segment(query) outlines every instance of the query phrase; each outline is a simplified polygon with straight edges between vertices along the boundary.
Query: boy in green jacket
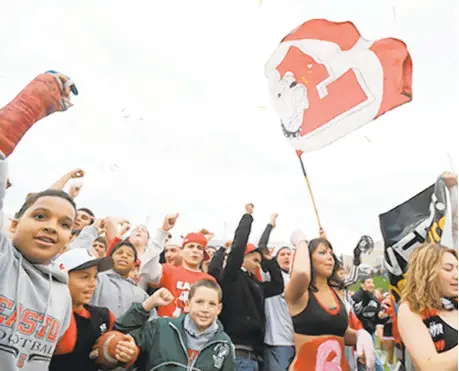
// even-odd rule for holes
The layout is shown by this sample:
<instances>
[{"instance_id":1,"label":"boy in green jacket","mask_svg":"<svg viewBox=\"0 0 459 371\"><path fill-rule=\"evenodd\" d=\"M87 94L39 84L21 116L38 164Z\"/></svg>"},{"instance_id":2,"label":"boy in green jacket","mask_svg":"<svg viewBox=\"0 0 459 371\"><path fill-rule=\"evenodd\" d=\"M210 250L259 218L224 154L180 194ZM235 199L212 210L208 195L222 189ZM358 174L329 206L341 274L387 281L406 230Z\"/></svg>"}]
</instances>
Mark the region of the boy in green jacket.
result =
<instances>
[{"instance_id":1,"label":"boy in green jacket","mask_svg":"<svg viewBox=\"0 0 459 371\"><path fill-rule=\"evenodd\" d=\"M218 284L209 280L200 280L191 286L188 301L186 308L187 313L177 318L161 317L148 321L151 311L154 307L169 305L174 298L167 289L161 288L141 304L137 303L132 304L131 308L116 321L115 328L121 332L128 333L133 337L140 350L140 359L143 363L138 370L156 371L177 370L211 371L235 371L234 347L229 337L224 331L221 323L216 319L222 308L222 291Z\"/></svg>"}]
</instances>

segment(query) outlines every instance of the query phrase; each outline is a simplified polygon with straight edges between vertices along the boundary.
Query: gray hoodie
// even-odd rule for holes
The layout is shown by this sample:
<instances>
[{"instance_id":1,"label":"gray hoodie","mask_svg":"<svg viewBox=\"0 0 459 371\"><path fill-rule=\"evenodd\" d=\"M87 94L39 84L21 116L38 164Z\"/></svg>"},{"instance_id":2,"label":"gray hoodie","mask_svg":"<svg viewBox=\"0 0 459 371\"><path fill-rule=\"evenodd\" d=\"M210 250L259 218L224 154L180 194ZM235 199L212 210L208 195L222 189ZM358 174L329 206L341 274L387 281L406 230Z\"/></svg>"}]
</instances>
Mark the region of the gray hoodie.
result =
<instances>
[{"instance_id":1,"label":"gray hoodie","mask_svg":"<svg viewBox=\"0 0 459 371\"><path fill-rule=\"evenodd\" d=\"M56 345L69 326L72 309L71 297L67 285L68 276L52 264L48 265L33 264L26 260L19 251L15 249L10 240L4 234L0 232L0 367L1 371L21 370L26 371L43 371L48 370L48 366ZM3 200L5 195L7 175L7 166L4 155L0 152L0 211L3 211Z\"/></svg>"},{"instance_id":2,"label":"gray hoodie","mask_svg":"<svg viewBox=\"0 0 459 371\"><path fill-rule=\"evenodd\" d=\"M184 322L184 328L186 336L188 348L197 351L201 351L204 347L215 335L219 331L219 327L216 320L205 330L201 332L198 329L196 325L189 315L186 315Z\"/></svg>"},{"instance_id":3,"label":"gray hoodie","mask_svg":"<svg viewBox=\"0 0 459 371\"><path fill-rule=\"evenodd\" d=\"M134 285L131 281L112 270L108 271L99 273L97 277L97 283L96 290L90 302L93 305L108 308L117 318L126 312L134 302L141 303L148 298L147 292ZM93 226L88 226L83 229L78 237L69 245L69 249L80 248L91 249L93 241L97 238L98 234L97 229Z\"/></svg>"}]
</instances>

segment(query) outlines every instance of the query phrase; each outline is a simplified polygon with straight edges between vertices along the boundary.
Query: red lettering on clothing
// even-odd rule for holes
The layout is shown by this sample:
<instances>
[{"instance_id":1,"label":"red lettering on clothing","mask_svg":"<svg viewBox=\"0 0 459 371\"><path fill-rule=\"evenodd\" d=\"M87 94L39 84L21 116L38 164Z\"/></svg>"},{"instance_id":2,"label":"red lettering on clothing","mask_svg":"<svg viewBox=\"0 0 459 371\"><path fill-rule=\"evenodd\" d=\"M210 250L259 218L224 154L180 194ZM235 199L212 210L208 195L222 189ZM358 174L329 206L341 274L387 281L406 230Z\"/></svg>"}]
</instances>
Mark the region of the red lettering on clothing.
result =
<instances>
[{"instance_id":1,"label":"red lettering on clothing","mask_svg":"<svg viewBox=\"0 0 459 371\"><path fill-rule=\"evenodd\" d=\"M18 325L18 330L25 335L31 335L35 332L37 325L38 320L39 322L40 315L32 310L26 309L23 314L22 318L22 322Z\"/></svg>"},{"instance_id":2,"label":"red lettering on clothing","mask_svg":"<svg viewBox=\"0 0 459 371\"><path fill-rule=\"evenodd\" d=\"M188 356L190 364L192 362L193 362L199 353L199 351L197 350L192 349L188 348Z\"/></svg>"},{"instance_id":3,"label":"red lettering on clothing","mask_svg":"<svg viewBox=\"0 0 459 371\"><path fill-rule=\"evenodd\" d=\"M16 307L15 309L7 319L5 323L5 324L7 327L11 327L16 321L17 316L17 312ZM22 311L22 307L23 306L19 305L19 315L21 318Z\"/></svg>"},{"instance_id":4,"label":"red lettering on clothing","mask_svg":"<svg viewBox=\"0 0 459 371\"><path fill-rule=\"evenodd\" d=\"M2 296L0 296L0 324L4 324L2 323L7 319L8 315L8 311L4 309L12 310L14 306L14 302Z\"/></svg>"},{"instance_id":5,"label":"red lettering on clothing","mask_svg":"<svg viewBox=\"0 0 459 371\"><path fill-rule=\"evenodd\" d=\"M203 272L198 272L186 270L183 266L176 267L166 263L162 267L162 277L158 286L166 288L171 292L175 299L172 303L167 306L157 308L159 316L168 317L179 317L185 310L185 305L188 300L188 295L192 284L203 279L207 279L215 282L214 278L208 274Z\"/></svg>"}]
</instances>

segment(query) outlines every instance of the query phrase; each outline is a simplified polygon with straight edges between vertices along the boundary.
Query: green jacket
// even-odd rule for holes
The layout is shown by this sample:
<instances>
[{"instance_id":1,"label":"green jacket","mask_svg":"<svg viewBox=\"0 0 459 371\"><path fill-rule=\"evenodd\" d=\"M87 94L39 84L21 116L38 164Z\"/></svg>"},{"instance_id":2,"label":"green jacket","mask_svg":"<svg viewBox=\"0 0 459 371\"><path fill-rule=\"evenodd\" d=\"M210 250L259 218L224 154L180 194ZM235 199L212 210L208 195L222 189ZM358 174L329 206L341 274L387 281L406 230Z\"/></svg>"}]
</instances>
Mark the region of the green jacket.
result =
<instances>
[{"instance_id":1,"label":"green jacket","mask_svg":"<svg viewBox=\"0 0 459 371\"><path fill-rule=\"evenodd\" d=\"M221 323L217 321L219 329L215 335L202 349L190 365L188 361L188 354L187 339L184 329L185 314L177 318L161 317L148 321L150 313L145 311L140 303L133 303L128 311L116 320L115 329L124 333L129 333L134 339L141 352L140 357L143 361L140 370L151 371L177 371L181 370L194 371L235 371L235 361L234 347L229 337L224 331Z\"/></svg>"}]
</instances>

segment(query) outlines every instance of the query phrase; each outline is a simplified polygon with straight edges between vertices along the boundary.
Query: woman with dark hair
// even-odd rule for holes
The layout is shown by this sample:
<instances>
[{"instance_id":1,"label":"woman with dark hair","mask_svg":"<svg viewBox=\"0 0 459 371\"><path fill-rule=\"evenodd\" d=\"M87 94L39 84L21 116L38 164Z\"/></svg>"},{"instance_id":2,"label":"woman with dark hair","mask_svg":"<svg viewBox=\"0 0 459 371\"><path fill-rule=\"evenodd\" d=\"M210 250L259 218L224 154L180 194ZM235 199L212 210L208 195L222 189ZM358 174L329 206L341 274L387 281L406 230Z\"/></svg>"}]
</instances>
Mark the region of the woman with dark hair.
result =
<instances>
[{"instance_id":1,"label":"woman with dark hair","mask_svg":"<svg viewBox=\"0 0 459 371\"><path fill-rule=\"evenodd\" d=\"M290 369L294 371L337 370L350 370L344 355L344 345L357 345L357 356L365 355L365 360L369 371L374 367L374 348L371 336L364 330L355 331L349 328L347 312L345 306L335 291L341 289L342 283L337 274L339 263L328 240L322 238L314 239L308 244L307 239L303 232L297 230L292 233L291 242L296 248L291 274L291 278L285 290L285 297L293 323L296 356Z\"/></svg>"}]
</instances>

